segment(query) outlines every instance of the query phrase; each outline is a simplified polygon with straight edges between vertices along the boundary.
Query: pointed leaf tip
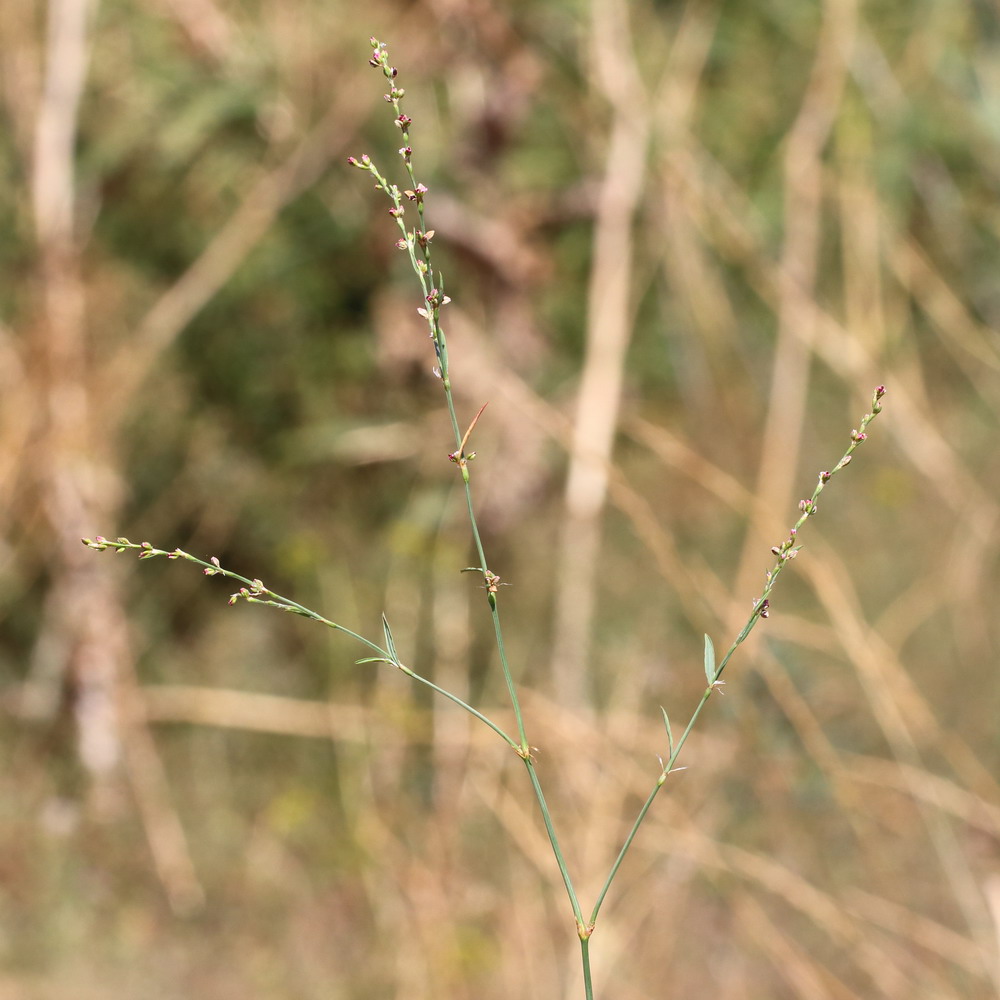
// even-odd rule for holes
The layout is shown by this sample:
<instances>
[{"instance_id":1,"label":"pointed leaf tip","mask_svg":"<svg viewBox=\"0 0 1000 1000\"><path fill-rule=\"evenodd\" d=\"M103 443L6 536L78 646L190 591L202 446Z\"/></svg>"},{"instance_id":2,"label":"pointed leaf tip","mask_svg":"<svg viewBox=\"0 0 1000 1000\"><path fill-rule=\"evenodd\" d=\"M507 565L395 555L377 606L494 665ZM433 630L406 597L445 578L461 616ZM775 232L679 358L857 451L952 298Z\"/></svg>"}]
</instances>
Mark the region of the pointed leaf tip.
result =
<instances>
[{"instance_id":1,"label":"pointed leaf tip","mask_svg":"<svg viewBox=\"0 0 1000 1000\"><path fill-rule=\"evenodd\" d=\"M661 711L668 739L669 755L672 758L674 750L674 744L670 722L666 711L661 705Z\"/></svg>"},{"instance_id":2,"label":"pointed leaf tip","mask_svg":"<svg viewBox=\"0 0 1000 1000\"><path fill-rule=\"evenodd\" d=\"M398 665L398 657L392 635L387 618L383 612L382 618L384 633L386 644L386 651L389 655L393 663Z\"/></svg>"},{"instance_id":3,"label":"pointed leaf tip","mask_svg":"<svg viewBox=\"0 0 1000 1000\"><path fill-rule=\"evenodd\" d=\"M709 636L705 634L704 664L706 677L710 685L716 681L716 673L715 652L713 642Z\"/></svg>"}]
</instances>

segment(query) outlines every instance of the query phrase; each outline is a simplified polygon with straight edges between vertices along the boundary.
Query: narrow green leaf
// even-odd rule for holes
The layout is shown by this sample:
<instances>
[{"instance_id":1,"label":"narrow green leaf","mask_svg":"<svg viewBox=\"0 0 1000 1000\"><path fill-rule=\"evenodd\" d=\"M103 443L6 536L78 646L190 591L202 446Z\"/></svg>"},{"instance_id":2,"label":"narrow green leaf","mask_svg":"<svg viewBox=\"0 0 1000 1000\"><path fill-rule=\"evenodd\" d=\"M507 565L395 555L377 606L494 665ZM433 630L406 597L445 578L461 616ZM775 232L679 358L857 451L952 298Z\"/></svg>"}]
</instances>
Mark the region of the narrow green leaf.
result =
<instances>
[{"instance_id":1,"label":"narrow green leaf","mask_svg":"<svg viewBox=\"0 0 1000 1000\"><path fill-rule=\"evenodd\" d=\"M716 679L716 673L715 652L713 643L709 636L705 634L705 640L704 663L706 677L710 685L714 683Z\"/></svg>"},{"instance_id":2,"label":"narrow green leaf","mask_svg":"<svg viewBox=\"0 0 1000 1000\"><path fill-rule=\"evenodd\" d=\"M384 613L382 617L384 633L386 644L386 650L391 658L392 662L398 665L398 656L389 625Z\"/></svg>"},{"instance_id":3,"label":"narrow green leaf","mask_svg":"<svg viewBox=\"0 0 1000 1000\"><path fill-rule=\"evenodd\" d=\"M671 726L666 710L661 705L661 710L666 731L668 738L669 756L673 757L674 747Z\"/></svg>"}]
</instances>

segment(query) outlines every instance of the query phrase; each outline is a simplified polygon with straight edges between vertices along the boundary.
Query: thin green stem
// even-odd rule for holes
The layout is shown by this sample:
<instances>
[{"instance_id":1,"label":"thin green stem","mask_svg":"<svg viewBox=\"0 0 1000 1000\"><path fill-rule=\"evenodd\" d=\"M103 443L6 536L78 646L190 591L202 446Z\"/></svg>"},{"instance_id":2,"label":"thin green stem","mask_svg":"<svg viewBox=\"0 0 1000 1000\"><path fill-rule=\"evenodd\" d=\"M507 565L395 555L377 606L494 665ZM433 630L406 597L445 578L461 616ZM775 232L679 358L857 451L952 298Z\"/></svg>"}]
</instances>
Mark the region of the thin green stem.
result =
<instances>
[{"instance_id":1,"label":"thin green stem","mask_svg":"<svg viewBox=\"0 0 1000 1000\"><path fill-rule=\"evenodd\" d=\"M523 758L533 788L540 807L543 820L553 853L562 876L567 893L573 909L579 933L583 933L584 927L582 910L566 865L559 842L531 756L529 754Z\"/></svg>"},{"instance_id":2,"label":"thin green stem","mask_svg":"<svg viewBox=\"0 0 1000 1000\"><path fill-rule=\"evenodd\" d=\"M494 628L495 640L503 674L516 721L520 743L519 753L527 760L530 756L530 750L517 691L506 654L496 595L488 591L488 596ZM538 803L542 809L543 817L547 817L547 810L541 798Z\"/></svg>"},{"instance_id":3,"label":"thin green stem","mask_svg":"<svg viewBox=\"0 0 1000 1000\"><path fill-rule=\"evenodd\" d=\"M709 686L704 693L680 738L677 742L655 785L641 808L606 878L590 916L590 923L594 925L605 898L650 808L668 776L674 768L675 763L697 720L713 692L713 688Z\"/></svg>"},{"instance_id":4,"label":"thin green stem","mask_svg":"<svg viewBox=\"0 0 1000 1000\"><path fill-rule=\"evenodd\" d=\"M485 724L504 740L516 753L519 749L518 745L506 732L491 720L459 697L401 664L396 664L402 672L416 681L423 684L454 703Z\"/></svg>"},{"instance_id":5,"label":"thin green stem","mask_svg":"<svg viewBox=\"0 0 1000 1000\"><path fill-rule=\"evenodd\" d=\"M448 365L447 341L440 319L440 309L450 301L444 293L444 279L434 271L429 245L434 232L427 230L424 212L424 198L427 188L418 182L413 167L409 131L412 121L402 110L400 104L404 92L395 85L396 71L391 65L384 44L372 37L371 66L380 67L390 87L386 98L393 108L396 125L400 128L404 144L400 151L411 186L403 195L416 205L420 225L408 231L404 222L405 210L399 189L386 180L367 156L350 160L355 165L366 170L375 178L376 186L390 198L393 206L390 210L403 235L396 245L408 251L412 267L419 280L426 306L418 311L427 321L434 344L456 447L450 458L459 468L463 481L469 522L490 609L500 664L517 726L520 745L515 748L527 766L534 792L557 864L560 870L579 928L583 927L582 913L540 784L531 759L531 752L515 683L505 649L497 597L500 580L490 569L475 513L469 464L474 457L474 452L466 452L468 433L463 437L455 406Z\"/></svg>"},{"instance_id":6,"label":"thin green stem","mask_svg":"<svg viewBox=\"0 0 1000 1000\"><path fill-rule=\"evenodd\" d=\"M801 547L798 543L798 533L808 518L817 512L817 500L830 479L849 464L856 449L867 437L867 426L882 411L881 401L886 391L885 386L878 386L873 393L871 411L865 414L857 430L852 431L850 444L836 466L830 471L820 472L816 486L810 498L799 502L801 515L791 529L786 540L772 548L772 553L777 557L774 566L766 573L765 586L755 603L749 618L709 678L709 683L679 739L672 746L672 750L652 790L640 810L606 878L591 914L590 924L594 925L605 898L653 802L669 775L675 768L676 761L699 717L714 692L721 689L721 676L739 645L743 643L758 622L769 615L769 597L782 570L797 554Z\"/></svg>"},{"instance_id":7,"label":"thin green stem","mask_svg":"<svg viewBox=\"0 0 1000 1000\"><path fill-rule=\"evenodd\" d=\"M217 559L206 561L180 549L167 550L156 548L147 542L135 543L125 538L119 538L112 542L98 535L96 539L83 539L84 544L98 551L113 549L117 552L138 551L140 559L163 557L172 560L180 559L201 566L205 575L233 579L245 585L229 598L232 605L241 599L248 602L272 607L302 616L345 634L367 647L378 655L359 662L383 662L394 666L413 680L428 687L457 705L493 730L514 750L520 754L520 746L497 724L457 696L417 673L396 659L391 650L387 650L356 632L327 618L307 607L268 588L258 579L249 579L222 566Z\"/></svg>"},{"instance_id":8,"label":"thin green stem","mask_svg":"<svg viewBox=\"0 0 1000 1000\"><path fill-rule=\"evenodd\" d=\"M585 1000L593 1000L593 993L589 949L589 936L580 938L581 953L585 993Z\"/></svg>"}]
</instances>

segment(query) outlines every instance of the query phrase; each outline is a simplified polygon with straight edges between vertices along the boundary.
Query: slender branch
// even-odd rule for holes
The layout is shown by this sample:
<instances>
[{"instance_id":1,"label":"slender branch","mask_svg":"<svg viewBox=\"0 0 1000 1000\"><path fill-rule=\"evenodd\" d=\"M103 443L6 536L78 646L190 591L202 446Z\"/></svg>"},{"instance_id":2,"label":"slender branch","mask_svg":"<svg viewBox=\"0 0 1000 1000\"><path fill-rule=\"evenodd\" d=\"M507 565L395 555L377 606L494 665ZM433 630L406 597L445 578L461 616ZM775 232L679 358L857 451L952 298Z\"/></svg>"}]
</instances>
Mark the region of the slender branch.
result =
<instances>
[{"instance_id":1,"label":"slender branch","mask_svg":"<svg viewBox=\"0 0 1000 1000\"><path fill-rule=\"evenodd\" d=\"M543 821L579 927L583 926L581 909L562 853L549 810L531 760L531 752L516 687L506 653L498 608L498 591L502 581L489 567L476 516L471 484L470 465L476 454L466 450L471 434L485 407L481 408L463 436L457 416L449 368L446 336L441 323L440 310L452 300L445 294L443 276L435 270L431 257L431 242L435 232L426 228L424 204L428 188L415 178L409 132L414 120L400 108L405 91L396 85L398 70L391 65L385 44L372 37L371 67L380 68L390 87L384 98L393 108L395 123L402 135L404 145L398 150L412 187L402 191L383 176L367 154L349 158L349 163L374 177L376 188L384 193L392 203L389 213L395 220L402 234L395 246L407 252L423 293L425 305L418 308L418 314L427 322L438 363L434 370L442 382L456 446L448 458L458 466L462 477L470 526L479 564L474 570L482 575L493 623L498 656L518 730L520 743L515 749L525 762ZM419 224L408 231L405 221L405 199L415 205Z\"/></svg>"},{"instance_id":2,"label":"slender branch","mask_svg":"<svg viewBox=\"0 0 1000 1000\"><path fill-rule=\"evenodd\" d=\"M677 770L675 764L695 724L712 695L724 685L721 676L738 646L744 642L760 619L768 618L770 595L782 570L799 553L798 533L808 518L816 514L818 498L831 478L850 464L854 452L867 438L867 427L882 410L881 400L888 390L881 384L874 390L871 411L864 415L858 429L852 430L850 444L839 461L831 471L820 472L817 484L811 496L799 503L800 516L791 529L786 540L772 548L772 553L777 557L774 566L765 574L765 586L754 604L750 617L717 666L714 665L714 652L710 666L709 653L712 644L706 635L706 670L708 685L679 739L674 743L665 711L664 717L671 749L667 760L652 790L640 810L606 878L591 914L590 923L594 924L608 891L630 847L654 800L671 772Z\"/></svg>"},{"instance_id":3,"label":"slender branch","mask_svg":"<svg viewBox=\"0 0 1000 1000\"><path fill-rule=\"evenodd\" d=\"M238 581L244 585L229 597L229 604L234 605L241 599L253 604L261 604L301 616L343 633L366 646L377 655L356 662L383 662L394 666L411 679L428 687L454 703L485 724L506 742L517 753L521 754L521 747L499 725L455 695L409 668L396 657L394 649L385 649L367 638L295 601L269 589L258 579L250 579L223 567L215 556L205 561L178 548L172 550L158 549L147 542L135 543L121 536L113 541L97 535L94 539L84 538L81 542L98 552L112 549L117 552L138 551L140 559L163 557L173 560L180 559L201 566L205 576L220 576Z\"/></svg>"}]
</instances>

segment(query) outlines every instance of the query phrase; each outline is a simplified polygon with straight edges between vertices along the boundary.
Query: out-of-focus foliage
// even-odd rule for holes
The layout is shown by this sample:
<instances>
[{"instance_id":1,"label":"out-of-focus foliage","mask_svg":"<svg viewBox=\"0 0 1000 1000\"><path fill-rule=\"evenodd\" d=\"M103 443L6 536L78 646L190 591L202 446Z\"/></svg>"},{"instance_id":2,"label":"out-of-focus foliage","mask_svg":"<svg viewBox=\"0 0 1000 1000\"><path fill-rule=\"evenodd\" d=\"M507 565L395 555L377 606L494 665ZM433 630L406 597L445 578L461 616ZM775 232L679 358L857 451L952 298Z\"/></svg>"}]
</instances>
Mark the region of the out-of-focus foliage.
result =
<instances>
[{"instance_id":1,"label":"out-of-focus foliage","mask_svg":"<svg viewBox=\"0 0 1000 1000\"><path fill-rule=\"evenodd\" d=\"M1000 18L988 3L465 0L350 5L337 0L93 0L88 31L73 33L85 0L0 4L0 747L0 994L5 997L552 998L581 996L572 918L514 755L398 676L352 662L364 651L299 619L226 603L227 585L166 561L142 565L81 549L79 535L124 535L211 556L374 638L385 610L405 661L440 684L504 713L482 590L458 571L473 559L418 297L385 203L345 158L365 152L395 173L398 139L366 59L369 34L386 39L403 84L438 263L448 279L453 378L469 415L491 400L476 432L474 478L501 596L509 652L527 692L528 730L586 909L654 779L664 740L659 704L680 720L700 695L702 633L724 648L743 622L799 501L840 454L878 382L889 385L885 414L804 533L804 549L708 714L616 882L592 942L598 997L978 997L995 990L1000 804L997 781L999 291ZM600 558L567 578L577 500L565 485L583 369L602 373L601 296L616 282L615 264L629 268L626 305L607 321L627 330L621 391L598 380L592 407L617 416L607 498L595 516ZM577 620L558 600L578 586L588 595ZM569 672L557 662L567 628L578 650ZM87 69L73 108L74 55ZM46 56L46 27L69 46Z\"/></svg>"}]
</instances>

